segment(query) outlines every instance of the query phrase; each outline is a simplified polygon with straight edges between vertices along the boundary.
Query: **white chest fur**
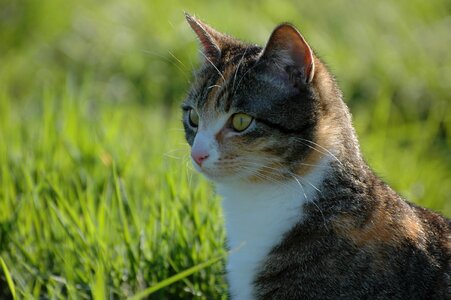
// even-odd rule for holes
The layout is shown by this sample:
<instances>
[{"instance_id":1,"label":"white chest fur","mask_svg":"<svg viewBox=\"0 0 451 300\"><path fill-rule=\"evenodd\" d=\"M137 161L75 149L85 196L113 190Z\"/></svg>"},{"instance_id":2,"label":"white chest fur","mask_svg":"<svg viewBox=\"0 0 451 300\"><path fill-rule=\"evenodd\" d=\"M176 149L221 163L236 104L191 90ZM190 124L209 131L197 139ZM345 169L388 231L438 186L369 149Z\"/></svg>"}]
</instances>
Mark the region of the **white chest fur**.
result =
<instances>
[{"instance_id":1,"label":"white chest fur","mask_svg":"<svg viewBox=\"0 0 451 300\"><path fill-rule=\"evenodd\" d=\"M303 219L303 204L309 201L314 201L323 178L324 167L319 167L304 178L297 179L281 184L248 184L244 183L230 184L217 184L217 192L223 196L223 206L228 242L231 251L229 255L227 266L227 278L232 299L253 299L253 281L263 260L269 252L282 238L286 232Z\"/></svg>"}]
</instances>

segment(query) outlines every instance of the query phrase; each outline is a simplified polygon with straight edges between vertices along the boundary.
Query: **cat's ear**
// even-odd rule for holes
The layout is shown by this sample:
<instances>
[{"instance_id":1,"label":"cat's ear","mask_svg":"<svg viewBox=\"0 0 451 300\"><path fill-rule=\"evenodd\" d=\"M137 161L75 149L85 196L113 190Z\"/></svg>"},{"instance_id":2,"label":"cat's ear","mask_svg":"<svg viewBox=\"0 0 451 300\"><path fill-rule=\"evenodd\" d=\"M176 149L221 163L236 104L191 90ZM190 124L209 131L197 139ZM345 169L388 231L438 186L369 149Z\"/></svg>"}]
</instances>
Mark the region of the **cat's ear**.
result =
<instances>
[{"instance_id":1,"label":"cat's ear","mask_svg":"<svg viewBox=\"0 0 451 300\"><path fill-rule=\"evenodd\" d=\"M185 13L185 17L187 21L193 30L196 34L201 44L202 48L202 52L206 59L214 63L220 58L221 54L221 42L223 34L219 32L187 13Z\"/></svg>"},{"instance_id":2,"label":"cat's ear","mask_svg":"<svg viewBox=\"0 0 451 300\"><path fill-rule=\"evenodd\" d=\"M289 24L282 24L274 29L268 41L261 57L261 59L272 61L276 66L283 67L292 66L300 68L306 84L309 83L313 80L315 69L313 53L310 47L296 28Z\"/></svg>"}]
</instances>

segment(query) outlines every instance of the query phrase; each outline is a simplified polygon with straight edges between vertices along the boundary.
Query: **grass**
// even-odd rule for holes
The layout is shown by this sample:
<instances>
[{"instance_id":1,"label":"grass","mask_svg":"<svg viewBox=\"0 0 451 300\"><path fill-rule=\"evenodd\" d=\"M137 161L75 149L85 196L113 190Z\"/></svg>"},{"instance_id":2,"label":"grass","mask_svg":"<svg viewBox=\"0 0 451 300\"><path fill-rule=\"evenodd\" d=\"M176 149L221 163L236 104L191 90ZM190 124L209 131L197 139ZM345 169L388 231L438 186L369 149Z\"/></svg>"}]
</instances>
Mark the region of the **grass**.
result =
<instances>
[{"instance_id":1,"label":"grass","mask_svg":"<svg viewBox=\"0 0 451 300\"><path fill-rule=\"evenodd\" d=\"M189 268L219 256L224 256L222 228L217 198L211 196L211 188L193 176L186 164L187 147L182 144L180 127L172 115L168 117L161 109L143 111L140 107L112 107L86 100L86 96L66 91L59 95L45 93L41 101L19 111L11 99L2 99L2 120L0 138L9 142L0 145L1 187L0 191L1 207L1 254L10 270L19 296L26 298L38 298L40 294L53 298L102 298L109 296L125 297ZM157 293L157 297L165 298L194 296L202 291L206 297L224 293L221 262L211 266Z\"/></svg>"},{"instance_id":2,"label":"grass","mask_svg":"<svg viewBox=\"0 0 451 300\"><path fill-rule=\"evenodd\" d=\"M0 4L0 52L2 59L0 80L0 298L36 299L114 299L127 297L161 299L195 298L206 299L226 298L224 275L225 237L219 199L209 184L192 171L188 159L189 149L184 141L178 106L188 85L192 65L196 65L195 38L183 21L183 10L196 13L217 27L245 39L263 43L271 29L278 22L288 20L296 23L336 74L351 109L364 154L371 166L395 189L412 201L451 216L451 122L449 85L451 54L445 49L449 42L449 4L445 1L381 1L371 6L360 1L350 1L347 7L340 1L314 2L272 1L215 3L191 1L111 1L93 4L87 0L59 2L55 0L42 0L39 5L30 0L19 6L13 1Z\"/></svg>"}]
</instances>

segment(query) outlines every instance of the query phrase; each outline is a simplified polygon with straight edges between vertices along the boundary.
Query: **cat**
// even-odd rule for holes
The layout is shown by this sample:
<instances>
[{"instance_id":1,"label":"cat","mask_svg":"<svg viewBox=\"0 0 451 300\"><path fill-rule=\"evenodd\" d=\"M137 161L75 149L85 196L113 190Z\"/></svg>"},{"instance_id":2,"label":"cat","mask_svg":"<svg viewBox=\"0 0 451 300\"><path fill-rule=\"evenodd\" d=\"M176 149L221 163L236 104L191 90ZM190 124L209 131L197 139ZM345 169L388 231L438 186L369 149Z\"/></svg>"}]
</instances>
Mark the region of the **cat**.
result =
<instances>
[{"instance_id":1,"label":"cat","mask_svg":"<svg viewBox=\"0 0 451 300\"><path fill-rule=\"evenodd\" d=\"M230 251L226 268L230 298L237 299L442 299L451 297L450 272L450 220L440 215L406 201L375 175L362 158L350 114L335 80L295 27L287 23L276 26L265 47L249 44L219 32L196 18L186 14L186 19L200 41L203 64L195 75L195 79L182 106L185 137L191 148L191 156L195 169L214 182L218 193L222 196L228 246Z\"/></svg>"}]
</instances>

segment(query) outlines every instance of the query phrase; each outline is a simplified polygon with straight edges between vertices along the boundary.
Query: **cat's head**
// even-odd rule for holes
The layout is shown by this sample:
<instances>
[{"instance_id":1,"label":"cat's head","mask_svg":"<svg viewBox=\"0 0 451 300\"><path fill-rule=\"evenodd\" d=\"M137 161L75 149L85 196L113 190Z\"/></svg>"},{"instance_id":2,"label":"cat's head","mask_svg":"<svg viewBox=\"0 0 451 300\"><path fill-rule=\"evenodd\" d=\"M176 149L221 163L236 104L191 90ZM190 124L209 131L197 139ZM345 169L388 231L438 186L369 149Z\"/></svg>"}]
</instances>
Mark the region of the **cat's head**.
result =
<instances>
[{"instance_id":1,"label":"cat's head","mask_svg":"<svg viewBox=\"0 0 451 300\"><path fill-rule=\"evenodd\" d=\"M191 146L191 156L196 169L214 181L279 181L309 172L328 151L330 141L323 138L330 135L330 124L321 124L327 107L319 100L331 93L330 97L341 97L331 78L300 33L292 25L282 24L274 29L265 47L248 44L219 32L193 17L186 14L187 21L200 40L203 63L182 106L186 140ZM320 81L331 88L326 91L318 85ZM325 130L329 133L321 134Z\"/></svg>"}]
</instances>

